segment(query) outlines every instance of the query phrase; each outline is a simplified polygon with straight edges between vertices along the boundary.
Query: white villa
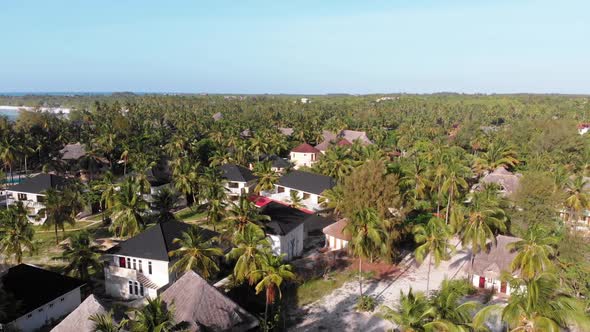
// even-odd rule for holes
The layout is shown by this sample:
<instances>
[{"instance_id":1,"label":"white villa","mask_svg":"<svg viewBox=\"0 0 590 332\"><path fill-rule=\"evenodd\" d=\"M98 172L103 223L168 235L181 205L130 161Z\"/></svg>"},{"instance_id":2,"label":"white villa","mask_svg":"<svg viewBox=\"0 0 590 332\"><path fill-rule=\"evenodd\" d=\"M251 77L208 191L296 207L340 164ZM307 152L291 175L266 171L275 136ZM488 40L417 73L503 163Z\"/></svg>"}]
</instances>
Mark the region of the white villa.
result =
<instances>
[{"instance_id":1,"label":"white villa","mask_svg":"<svg viewBox=\"0 0 590 332\"><path fill-rule=\"evenodd\" d=\"M0 273L0 287L10 298L13 303L19 303L15 311L6 316L0 318L0 332L4 329L16 328L20 331L26 332L35 331L44 326L52 323L67 315L79 306L81 302L81 293L80 288L85 284L80 280L25 264L20 264Z\"/></svg>"},{"instance_id":2,"label":"white villa","mask_svg":"<svg viewBox=\"0 0 590 332\"><path fill-rule=\"evenodd\" d=\"M26 179L20 183L7 188L7 205L15 204L18 202L22 202L24 207L27 209L29 221L35 224L43 224L46 218L43 217L37 220L37 215L41 209L45 208L44 202L45 200L45 196L44 192L49 189L59 189L64 187L67 182L66 178L52 174L42 173Z\"/></svg>"},{"instance_id":3,"label":"white villa","mask_svg":"<svg viewBox=\"0 0 590 332\"><path fill-rule=\"evenodd\" d=\"M519 241L519 238L501 235L496 236L496 245L488 244L489 251L483 251L475 256L473 266L467 263L467 268L469 272L473 286L483 289L495 290L498 293L510 295L513 290L507 282L501 280L501 275L505 272L511 272L510 266L517 253L507 248L508 244Z\"/></svg>"},{"instance_id":4,"label":"white villa","mask_svg":"<svg viewBox=\"0 0 590 332\"><path fill-rule=\"evenodd\" d=\"M221 175L226 181L225 186L228 192L228 196L229 200L234 201L238 199L242 195L252 194L257 182L257 177L247 168L233 164L225 164L219 167Z\"/></svg>"},{"instance_id":5,"label":"white villa","mask_svg":"<svg viewBox=\"0 0 590 332\"><path fill-rule=\"evenodd\" d=\"M167 253L178 248L178 244L174 243L174 239L181 237L183 233L190 230L191 225L176 221L169 221L155 225L110 249L105 257L106 263L104 271L106 293L112 297L124 299L134 299L146 297L153 298L157 297L163 287L174 281L176 276L169 270L173 262ZM208 240L217 234L202 228L203 237Z\"/></svg>"},{"instance_id":6,"label":"white villa","mask_svg":"<svg viewBox=\"0 0 590 332\"><path fill-rule=\"evenodd\" d=\"M291 192L295 192L301 199L301 204L307 209L311 211L317 211L322 210L321 203L326 199L321 194L326 190L333 188L336 184L336 180L330 177L314 173L295 170L287 173L281 177L275 185L275 189L271 192L263 192L264 195L274 200L289 204L291 203Z\"/></svg>"},{"instance_id":7,"label":"white villa","mask_svg":"<svg viewBox=\"0 0 590 332\"><path fill-rule=\"evenodd\" d=\"M347 219L342 219L322 229L324 234L325 234L326 238L325 246L331 250L340 250L346 248L351 238L350 234L345 234L344 229L347 224Z\"/></svg>"},{"instance_id":8,"label":"white villa","mask_svg":"<svg viewBox=\"0 0 590 332\"><path fill-rule=\"evenodd\" d=\"M288 261L298 256L300 256L303 250L303 242L305 238L304 225L304 219L310 215L297 209L275 202L270 202L263 207L260 214L269 216L271 220L264 223L264 230L271 243L272 250L275 255L285 255L284 259Z\"/></svg>"},{"instance_id":9,"label":"white villa","mask_svg":"<svg viewBox=\"0 0 590 332\"><path fill-rule=\"evenodd\" d=\"M303 143L292 149L290 153L290 161L294 164L294 168L297 169L301 167L310 167L317 162L318 159L321 154L319 150L310 145L306 143Z\"/></svg>"}]
</instances>

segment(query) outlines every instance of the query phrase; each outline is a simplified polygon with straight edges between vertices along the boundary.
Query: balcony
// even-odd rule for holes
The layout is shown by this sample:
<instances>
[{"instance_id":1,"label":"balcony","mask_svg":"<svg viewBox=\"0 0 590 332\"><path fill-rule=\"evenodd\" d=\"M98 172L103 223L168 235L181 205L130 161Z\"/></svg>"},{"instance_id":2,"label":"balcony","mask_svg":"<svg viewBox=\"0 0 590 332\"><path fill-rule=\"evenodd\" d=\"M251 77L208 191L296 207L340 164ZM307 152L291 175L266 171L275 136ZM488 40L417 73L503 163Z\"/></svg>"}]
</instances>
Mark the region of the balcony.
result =
<instances>
[{"instance_id":1,"label":"balcony","mask_svg":"<svg viewBox=\"0 0 590 332\"><path fill-rule=\"evenodd\" d=\"M107 265L104 270L105 274L105 279L113 277L117 277L140 282L143 286L147 288L156 289L161 288L153 282L146 276L142 273L138 271L132 269L120 267L115 265Z\"/></svg>"}]
</instances>

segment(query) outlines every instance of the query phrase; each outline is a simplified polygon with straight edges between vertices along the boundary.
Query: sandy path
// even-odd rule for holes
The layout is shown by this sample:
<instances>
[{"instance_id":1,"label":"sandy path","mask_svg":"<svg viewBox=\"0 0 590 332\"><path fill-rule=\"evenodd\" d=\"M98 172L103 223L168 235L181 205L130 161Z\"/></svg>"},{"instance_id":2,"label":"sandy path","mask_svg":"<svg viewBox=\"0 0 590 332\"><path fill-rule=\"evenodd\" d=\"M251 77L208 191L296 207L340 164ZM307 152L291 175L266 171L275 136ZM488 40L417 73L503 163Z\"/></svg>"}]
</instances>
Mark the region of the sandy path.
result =
<instances>
[{"instance_id":1,"label":"sandy path","mask_svg":"<svg viewBox=\"0 0 590 332\"><path fill-rule=\"evenodd\" d=\"M365 332L380 331L385 331L394 327L391 323L372 314L356 312L354 308L359 292L358 282L349 282L322 299L318 301L303 307L300 315L303 319L300 323L290 329L290 331L361 331ZM376 297L379 304L384 304L394 308L399 299L400 291L407 292L410 288L420 291L426 291L428 264L417 265L409 255L404 261L401 272L396 276L385 280L364 282L363 291L367 294ZM450 261L444 262L437 268L431 267L430 289L438 288L445 277L452 278L457 278L465 275L462 268L469 259L469 253L465 250L458 250Z\"/></svg>"}]
</instances>

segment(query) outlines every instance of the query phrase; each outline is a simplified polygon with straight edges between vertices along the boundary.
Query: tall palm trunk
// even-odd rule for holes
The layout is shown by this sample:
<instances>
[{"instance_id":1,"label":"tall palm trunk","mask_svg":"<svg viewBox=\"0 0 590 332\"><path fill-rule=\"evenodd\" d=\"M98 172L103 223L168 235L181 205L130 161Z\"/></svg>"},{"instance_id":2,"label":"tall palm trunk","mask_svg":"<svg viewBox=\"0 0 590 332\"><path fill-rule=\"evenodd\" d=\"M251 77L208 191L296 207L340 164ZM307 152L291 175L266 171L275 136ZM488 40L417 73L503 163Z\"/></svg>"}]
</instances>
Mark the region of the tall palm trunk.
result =
<instances>
[{"instance_id":1,"label":"tall palm trunk","mask_svg":"<svg viewBox=\"0 0 590 332\"><path fill-rule=\"evenodd\" d=\"M437 216L441 215L440 214L440 197L441 189L441 185L439 182L438 186L437 195Z\"/></svg>"},{"instance_id":2,"label":"tall palm trunk","mask_svg":"<svg viewBox=\"0 0 590 332\"><path fill-rule=\"evenodd\" d=\"M267 331L269 330L268 325L268 313L269 299L270 293L269 295L270 289L268 286L266 289L265 309L265 314L264 318L265 324L265 331Z\"/></svg>"},{"instance_id":3,"label":"tall palm trunk","mask_svg":"<svg viewBox=\"0 0 590 332\"><path fill-rule=\"evenodd\" d=\"M361 298L363 296L362 281L362 259L363 258L359 257L359 284L360 294Z\"/></svg>"},{"instance_id":4,"label":"tall palm trunk","mask_svg":"<svg viewBox=\"0 0 590 332\"><path fill-rule=\"evenodd\" d=\"M56 222L54 226L55 231L56 245L59 244L58 235L58 226Z\"/></svg>"},{"instance_id":5,"label":"tall palm trunk","mask_svg":"<svg viewBox=\"0 0 590 332\"><path fill-rule=\"evenodd\" d=\"M448 224L450 212L450 207L453 195L453 185L451 185L450 190L450 191L447 204L447 209L445 219L445 224L449 225Z\"/></svg>"}]
</instances>

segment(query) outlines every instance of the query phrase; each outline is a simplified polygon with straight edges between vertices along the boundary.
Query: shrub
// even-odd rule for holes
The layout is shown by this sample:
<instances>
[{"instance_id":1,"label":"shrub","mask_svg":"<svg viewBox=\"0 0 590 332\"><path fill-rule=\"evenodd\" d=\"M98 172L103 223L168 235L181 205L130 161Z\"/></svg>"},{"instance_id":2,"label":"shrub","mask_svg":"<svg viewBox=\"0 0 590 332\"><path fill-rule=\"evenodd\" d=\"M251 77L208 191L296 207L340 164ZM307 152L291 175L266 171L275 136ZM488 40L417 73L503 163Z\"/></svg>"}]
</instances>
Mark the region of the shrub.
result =
<instances>
[{"instance_id":1,"label":"shrub","mask_svg":"<svg viewBox=\"0 0 590 332\"><path fill-rule=\"evenodd\" d=\"M376 305L376 300L374 297L367 295L363 295L358 298L356 308L359 311L371 312L375 309Z\"/></svg>"}]
</instances>

